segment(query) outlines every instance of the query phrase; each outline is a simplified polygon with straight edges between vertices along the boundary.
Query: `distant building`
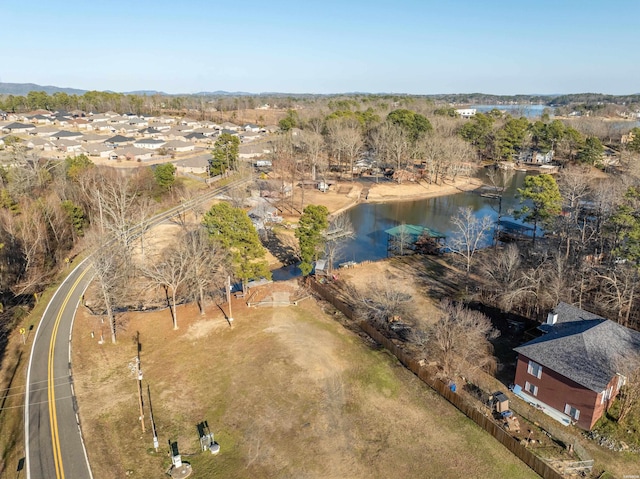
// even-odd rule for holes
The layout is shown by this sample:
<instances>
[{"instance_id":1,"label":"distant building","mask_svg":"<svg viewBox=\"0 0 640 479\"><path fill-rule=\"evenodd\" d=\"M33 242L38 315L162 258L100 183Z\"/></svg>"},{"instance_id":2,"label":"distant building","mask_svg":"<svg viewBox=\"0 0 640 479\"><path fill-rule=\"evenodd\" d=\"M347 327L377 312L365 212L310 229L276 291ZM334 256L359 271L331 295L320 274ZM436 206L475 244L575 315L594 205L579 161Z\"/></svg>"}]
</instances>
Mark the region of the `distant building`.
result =
<instances>
[{"instance_id":1,"label":"distant building","mask_svg":"<svg viewBox=\"0 0 640 479\"><path fill-rule=\"evenodd\" d=\"M468 119L476 115L477 110L469 108L470 109L457 109L455 110L458 115L462 118Z\"/></svg>"}]
</instances>

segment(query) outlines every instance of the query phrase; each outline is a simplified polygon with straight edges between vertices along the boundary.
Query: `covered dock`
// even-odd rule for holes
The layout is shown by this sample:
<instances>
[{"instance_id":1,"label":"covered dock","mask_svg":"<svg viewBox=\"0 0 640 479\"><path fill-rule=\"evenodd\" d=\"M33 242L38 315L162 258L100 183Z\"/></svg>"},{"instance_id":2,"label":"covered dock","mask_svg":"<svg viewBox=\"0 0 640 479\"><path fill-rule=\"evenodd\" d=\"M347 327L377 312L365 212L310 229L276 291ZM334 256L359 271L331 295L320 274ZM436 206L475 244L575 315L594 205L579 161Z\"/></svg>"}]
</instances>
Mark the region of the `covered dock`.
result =
<instances>
[{"instance_id":1,"label":"covered dock","mask_svg":"<svg viewBox=\"0 0 640 479\"><path fill-rule=\"evenodd\" d=\"M501 219L496 223L497 227L495 233L497 239L502 242L527 241L531 241L533 238L534 227L517 223L513 221Z\"/></svg>"},{"instance_id":2,"label":"covered dock","mask_svg":"<svg viewBox=\"0 0 640 479\"><path fill-rule=\"evenodd\" d=\"M418 253L427 254L439 254L443 242L446 236L442 233L425 226L417 225L402 224L386 230L387 236L387 252L399 255Z\"/></svg>"}]
</instances>

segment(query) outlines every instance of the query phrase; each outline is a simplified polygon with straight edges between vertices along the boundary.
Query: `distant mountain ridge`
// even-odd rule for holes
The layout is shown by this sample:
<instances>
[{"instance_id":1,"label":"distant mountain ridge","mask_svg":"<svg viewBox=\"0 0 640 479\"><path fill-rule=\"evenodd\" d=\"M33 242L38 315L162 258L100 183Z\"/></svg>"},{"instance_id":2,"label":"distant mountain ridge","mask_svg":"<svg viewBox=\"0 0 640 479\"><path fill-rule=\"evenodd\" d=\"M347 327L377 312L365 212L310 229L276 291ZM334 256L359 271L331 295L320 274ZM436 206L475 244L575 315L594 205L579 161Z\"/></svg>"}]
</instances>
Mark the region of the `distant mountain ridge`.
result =
<instances>
[{"instance_id":1,"label":"distant mountain ridge","mask_svg":"<svg viewBox=\"0 0 640 479\"><path fill-rule=\"evenodd\" d=\"M31 83L14 83L0 82L0 95L8 95L25 96L31 91L43 91L49 95L60 92L72 95L82 95L88 92L89 90L65 87L60 87L49 85L42 85ZM154 95L171 96L240 96L261 95L248 92L229 92L220 90L211 92L205 91L194 93L182 93L174 94L153 90L135 90L137 91L119 92L116 93L139 95L145 95L150 96ZM112 89L105 92L114 93Z\"/></svg>"},{"instance_id":2,"label":"distant mountain ridge","mask_svg":"<svg viewBox=\"0 0 640 479\"><path fill-rule=\"evenodd\" d=\"M48 85L44 86L31 83L10 83L0 82L0 94L9 95L26 96L31 91L43 91L50 95L60 92L72 95L82 95L88 91L74 88L60 87Z\"/></svg>"}]
</instances>

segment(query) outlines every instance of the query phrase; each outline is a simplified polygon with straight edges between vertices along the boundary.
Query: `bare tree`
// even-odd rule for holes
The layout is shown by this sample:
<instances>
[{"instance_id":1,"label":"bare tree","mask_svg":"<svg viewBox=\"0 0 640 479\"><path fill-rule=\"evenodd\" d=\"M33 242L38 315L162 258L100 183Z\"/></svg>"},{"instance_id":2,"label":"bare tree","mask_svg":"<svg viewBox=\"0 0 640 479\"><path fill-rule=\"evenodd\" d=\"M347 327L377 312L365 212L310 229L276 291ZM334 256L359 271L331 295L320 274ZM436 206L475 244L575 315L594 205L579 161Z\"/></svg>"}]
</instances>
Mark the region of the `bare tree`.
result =
<instances>
[{"instance_id":1,"label":"bare tree","mask_svg":"<svg viewBox=\"0 0 640 479\"><path fill-rule=\"evenodd\" d=\"M412 235L407 226L404 222L398 226L397 232L390 237L388 251L389 251L400 256L404 255L411 251L410 247L416 238Z\"/></svg>"},{"instance_id":2,"label":"bare tree","mask_svg":"<svg viewBox=\"0 0 640 479\"><path fill-rule=\"evenodd\" d=\"M569 260L558 251L554 251L549 257L542 260L545 269L542 293L539 299L540 307L544 309L551 309L561 301L569 303L573 303L573 295L576 273Z\"/></svg>"},{"instance_id":3,"label":"bare tree","mask_svg":"<svg viewBox=\"0 0 640 479\"><path fill-rule=\"evenodd\" d=\"M411 156L413 152L413 146L411 140L405 130L399 126L394 124L384 123L379 127L378 131L373 137L376 151L381 153L382 159L381 164L391 166L397 171L407 168L411 161ZM398 177L400 182L402 177Z\"/></svg>"},{"instance_id":4,"label":"bare tree","mask_svg":"<svg viewBox=\"0 0 640 479\"><path fill-rule=\"evenodd\" d=\"M291 187L291 206L293 206L293 190L295 186L295 180L297 176L297 161L295 157L295 150L293 138L290 132L286 132L278 135L272 139L271 143L272 149L273 163L274 171L280 176L281 182L281 201L283 206L285 204L286 194L286 184L289 183Z\"/></svg>"},{"instance_id":5,"label":"bare tree","mask_svg":"<svg viewBox=\"0 0 640 479\"><path fill-rule=\"evenodd\" d=\"M559 175L558 185L563 198L564 208L569 214L560 216L558 220L560 223L562 234L565 240L565 257L568 258L571 250L572 239L576 239L574 234L580 231L579 225L580 219L586 220L585 215L585 208L587 201L591 194L591 186L593 179L589 169L583 168L564 168Z\"/></svg>"},{"instance_id":6,"label":"bare tree","mask_svg":"<svg viewBox=\"0 0 640 479\"><path fill-rule=\"evenodd\" d=\"M325 257L328 261L328 268L330 273L334 269L335 263L340 257L340 255L347 241L355 237L355 231L347 213L340 213L330 219L328 228L325 233Z\"/></svg>"},{"instance_id":7,"label":"bare tree","mask_svg":"<svg viewBox=\"0 0 640 479\"><path fill-rule=\"evenodd\" d=\"M626 357L618 361L617 368L619 375L618 379L619 383L618 386L622 385L618 398L619 404L619 412L617 420L618 423L625 424L628 420L630 412L635 409L640 402L640 356L637 354L631 357Z\"/></svg>"},{"instance_id":8,"label":"bare tree","mask_svg":"<svg viewBox=\"0 0 640 479\"><path fill-rule=\"evenodd\" d=\"M103 233L116 239L120 244L125 252L130 252L135 234L131 229L134 224L140 210L138 185L131 176L118 174L117 172L98 168L98 177L87 184L92 186L88 193L92 199L94 207L98 212L99 227Z\"/></svg>"},{"instance_id":9,"label":"bare tree","mask_svg":"<svg viewBox=\"0 0 640 479\"><path fill-rule=\"evenodd\" d=\"M316 181L318 173L324 171L326 168L326 158L324 154L325 144L324 139L320 133L313 131L302 131L300 141L301 147L310 166L312 180Z\"/></svg>"},{"instance_id":10,"label":"bare tree","mask_svg":"<svg viewBox=\"0 0 640 479\"><path fill-rule=\"evenodd\" d=\"M128 274L125 267L125 261L122 254L122 250L116 242L110 241L98 232L94 232L88 239L88 243L92 245L94 250L92 266L94 271L100 293L99 298L101 299L103 308L108 319L111 339L112 343L116 343L116 336L117 332L116 323L116 319L117 299L123 297L127 289Z\"/></svg>"},{"instance_id":11,"label":"bare tree","mask_svg":"<svg viewBox=\"0 0 640 479\"><path fill-rule=\"evenodd\" d=\"M496 249L487 259L483 270L488 280L491 297L499 307L505 310L517 310L526 314L539 309L538 303L544 283L547 279L545 265L523 266L521 253L515 244L510 244L505 247Z\"/></svg>"},{"instance_id":12,"label":"bare tree","mask_svg":"<svg viewBox=\"0 0 640 479\"><path fill-rule=\"evenodd\" d=\"M163 287L167 295L167 299L170 300L170 306L174 329L178 329L177 312L177 297L179 288L185 284L189 279L193 277L193 265L192 258L187 248L178 244L167 248L154 258L154 260L140 266L144 275L157 285Z\"/></svg>"},{"instance_id":13,"label":"bare tree","mask_svg":"<svg viewBox=\"0 0 640 479\"><path fill-rule=\"evenodd\" d=\"M512 243L502 248L498 249L495 253L488 256L487 262L483 270L491 285L499 291L504 292L516 281L519 271L521 263L520 253L517 245Z\"/></svg>"},{"instance_id":14,"label":"bare tree","mask_svg":"<svg viewBox=\"0 0 640 479\"><path fill-rule=\"evenodd\" d=\"M391 282L387 281L370 284L364 291L351 293L357 300L357 311L362 317L380 329L389 329L392 323L401 320L406 323L410 323L414 322L415 309L415 304L412 296L400 288L395 286Z\"/></svg>"},{"instance_id":15,"label":"bare tree","mask_svg":"<svg viewBox=\"0 0 640 479\"><path fill-rule=\"evenodd\" d=\"M361 127L357 120L350 118L340 118L331 120L327 124L327 128L330 144L335 156L340 160L344 158L348 164L349 176L353 181L354 162L360 155L364 146L364 142Z\"/></svg>"},{"instance_id":16,"label":"bare tree","mask_svg":"<svg viewBox=\"0 0 640 479\"><path fill-rule=\"evenodd\" d=\"M631 310L633 306L638 273L635 267L624 264L614 264L612 268L598 273L596 275L597 286L596 291L596 303L606 310L616 315L616 321L624 326L628 326L629 319Z\"/></svg>"},{"instance_id":17,"label":"bare tree","mask_svg":"<svg viewBox=\"0 0 640 479\"><path fill-rule=\"evenodd\" d=\"M494 339L499 336L499 331L494 328L488 317L479 312L468 309L462 304L445 299L441 303L442 317L428 332L427 351L439 362L444 374L448 377L458 374L467 374L471 371L478 369L494 372L496 364L490 340Z\"/></svg>"},{"instance_id":18,"label":"bare tree","mask_svg":"<svg viewBox=\"0 0 640 479\"><path fill-rule=\"evenodd\" d=\"M448 245L451 251L462 258L464 262L467 274L469 274L473 258L476 253L486 239L493 225L493 220L488 215L480 218L476 216L470 207L459 208L457 216L452 218L453 230L453 235L449 240Z\"/></svg>"},{"instance_id":19,"label":"bare tree","mask_svg":"<svg viewBox=\"0 0 640 479\"><path fill-rule=\"evenodd\" d=\"M446 150L446 142L444 138L437 135L428 135L421 141L420 145L421 155L424 161L425 172L427 173L427 182L437 184L439 179L441 180L445 169L446 159L448 154Z\"/></svg>"},{"instance_id":20,"label":"bare tree","mask_svg":"<svg viewBox=\"0 0 640 479\"><path fill-rule=\"evenodd\" d=\"M201 315L205 314L205 305L206 291L213 285L217 284L219 285L224 284L224 278L228 275L229 263L227 255L218 244L211 240L207 231L203 227L184 231L181 237L180 241L186 249L192 266L188 280L189 288L195 293Z\"/></svg>"},{"instance_id":21,"label":"bare tree","mask_svg":"<svg viewBox=\"0 0 640 479\"><path fill-rule=\"evenodd\" d=\"M27 294L35 292L53 272L46 265L52 253L48 229L43 207L40 201L24 198L21 204L21 213L12 219L13 225L6 224L13 229L12 235L20 246L23 257L23 266L22 273L13 287L14 294Z\"/></svg>"}]
</instances>

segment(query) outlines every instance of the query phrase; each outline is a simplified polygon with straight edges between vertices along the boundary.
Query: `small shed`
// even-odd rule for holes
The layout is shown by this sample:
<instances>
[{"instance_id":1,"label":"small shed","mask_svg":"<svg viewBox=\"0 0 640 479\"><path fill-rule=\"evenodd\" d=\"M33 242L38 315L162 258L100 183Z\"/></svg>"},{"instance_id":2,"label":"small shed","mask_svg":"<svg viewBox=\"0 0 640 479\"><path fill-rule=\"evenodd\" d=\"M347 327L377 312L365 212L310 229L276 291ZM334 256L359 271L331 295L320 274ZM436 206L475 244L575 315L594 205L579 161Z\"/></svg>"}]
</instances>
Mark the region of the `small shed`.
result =
<instances>
[{"instance_id":1,"label":"small shed","mask_svg":"<svg viewBox=\"0 0 640 479\"><path fill-rule=\"evenodd\" d=\"M314 270L314 274L317 276L326 276L328 273L328 267L327 260L323 259L320 259L315 262Z\"/></svg>"},{"instance_id":2,"label":"small shed","mask_svg":"<svg viewBox=\"0 0 640 479\"><path fill-rule=\"evenodd\" d=\"M499 391L492 395L493 406L496 412L501 413L505 412L509 410L509 401L507 396L503 392Z\"/></svg>"}]
</instances>

